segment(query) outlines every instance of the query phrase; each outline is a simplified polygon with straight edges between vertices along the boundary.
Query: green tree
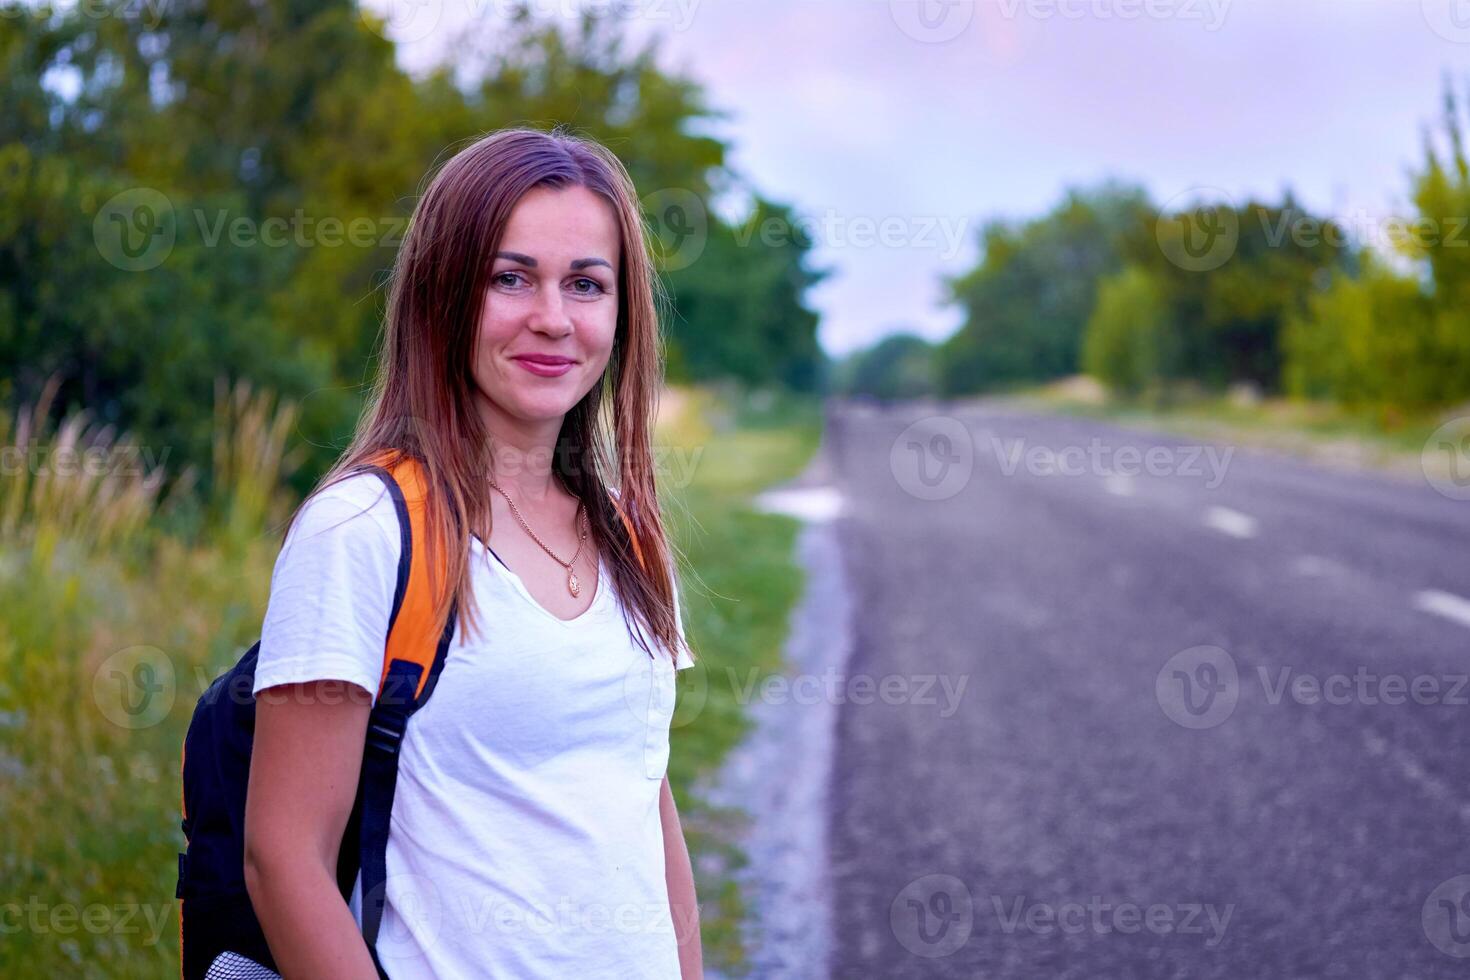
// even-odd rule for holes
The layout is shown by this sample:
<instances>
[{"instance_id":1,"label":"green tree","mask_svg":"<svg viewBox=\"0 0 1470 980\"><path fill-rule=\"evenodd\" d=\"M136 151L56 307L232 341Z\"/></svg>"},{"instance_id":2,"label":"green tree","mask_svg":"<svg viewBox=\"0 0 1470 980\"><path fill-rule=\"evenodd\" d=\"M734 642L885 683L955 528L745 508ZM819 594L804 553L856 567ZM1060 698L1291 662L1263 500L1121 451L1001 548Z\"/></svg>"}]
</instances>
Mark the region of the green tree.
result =
<instances>
[{"instance_id":1,"label":"green tree","mask_svg":"<svg viewBox=\"0 0 1470 980\"><path fill-rule=\"evenodd\" d=\"M1227 203L1160 217L1159 228L1164 247L1153 250L1149 268L1164 286L1177 329L1180 373L1216 389L1244 380L1271 392L1281 387L1281 331L1287 318L1302 311L1312 290L1336 269L1351 267L1346 234L1339 226L1300 207L1289 191L1279 207L1252 201L1239 208ZM1197 232L1191 225L1205 220L1236 229L1223 263L1202 271L1168 259L1177 253L1166 237Z\"/></svg>"},{"instance_id":2,"label":"green tree","mask_svg":"<svg viewBox=\"0 0 1470 980\"><path fill-rule=\"evenodd\" d=\"M1089 321L1083 351L1083 369L1118 393L1132 397L1158 386L1177 370L1177 335L1168 302L1161 284L1149 271L1137 265L1131 265L1100 283L1096 307Z\"/></svg>"},{"instance_id":3,"label":"green tree","mask_svg":"<svg viewBox=\"0 0 1470 980\"><path fill-rule=\"evenodd\" d=\"M1470 163L1466 157L1457 101L1446 79L1441 122L1445 146L1437 148L1431 132L1425 131L1423 168L1412 176L1412 198L1418 213L1399 225L1394 252L1410 266L1407 272L1396 271L1388 256L1365 250L1357 276L1338 274L1290 324L1284 342L1287 387L1293 394L1391 410L1424 411L1461 401L1470 395L1470 237L1465 224L1470 211Z\"/></svg>"},{"instance_id":4,"label":"green tree","mask_svg":"<svg viewBox=\"0 0 1470 980\"><path fill-rule=\"evenodd\" d=\"M191 0L143 9L137 16L91 17L79 9L39 12L9 4L0 20L0 50L9 80L0 95L0 160L9 163L0 208L0 396L32 401L53 372L61 377L56 413L81 405L171 453L172 463L207 462L215 378L244 378L302 403L296 436L313 449L294 479L307 487L351 431L381 323L385 284L416 191L437 162L486 131L510 125L561 126L600 139L619 154L643 192L679 191L708 213L709 199L740 181L725 165L725 143L704 131L719 118L696 83L659 69L657 41L630 48L616 18L587 13L570 28L522 9L488 27L478 22L454 62L414 80L397 68L394 50L353 2ZM733 229L710 219L711 259L678 274L669 359L690 375L811 388L824 368L803 290L818 277L803 264L810 243L731 245ZM160 241L170 238L157 263L133 264L114 255ZM781 206L761 201L757 213L780 216Z\"/></svg>"},{"instance_id":5,"label":"green tree","mask_svg":"<svg viewBox=\"0 0 1470 980\"><path fill-rule=\"evenodd\" d=\"M965 311L962 328L941 347L938 360L939 385L947 395L1063 376L1077 371L1082 336L1094 305L1098 280L1145 251L1153 212L1143 189L1107 181L1091 191L1069 189L1062 203L1044 217L1021 223L992 221L983 228L980 263L972 271L947 281L951 300Z\"/></svg>"},{"instance_id":6,"label":"green tree","mask_svg":"<svg viewBox=\"0 0 1470 980\"><path fill-rule=\"evenodd\" d=\"M745 220L734 227L712 219L698 257L665 275L672 306L667 319L671 344L669 374L676 381L731 379L748 384L773 383L794 391L815 391L821 384L823 357L817 338L818 315L805 305L805 293L828 273L810 266L809 254L813 244L790 208L756 197Z\"/></svg>"},{"instance_id":7,"label":"green tree","mask_svg":"<svg viewBox=\"0 0 1470 980\"><path fill-rule=\"evenodd\" d=\"M887 401L921 397L935 392L934 366L935 346L923 338L911 333L899 332L886 336L874 344L851 354L837 366L835 388L840 393L848 395L867 395Z\"/></svg>"}]
</instances>

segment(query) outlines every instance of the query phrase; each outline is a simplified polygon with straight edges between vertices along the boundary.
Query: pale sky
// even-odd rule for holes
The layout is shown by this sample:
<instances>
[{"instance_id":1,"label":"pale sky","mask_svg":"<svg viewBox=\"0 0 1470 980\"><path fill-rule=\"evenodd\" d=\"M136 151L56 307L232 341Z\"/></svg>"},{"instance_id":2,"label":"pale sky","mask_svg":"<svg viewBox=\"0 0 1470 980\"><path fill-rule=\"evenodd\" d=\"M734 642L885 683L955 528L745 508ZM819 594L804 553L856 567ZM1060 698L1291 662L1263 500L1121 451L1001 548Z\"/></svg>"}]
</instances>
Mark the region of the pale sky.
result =
<instances>
[{"instance_id":1,"label":"pale sky","mask_svg":"<svg viewBox=\"0 0 1470 980\"><path fill-rule=\"evenodd\" d=\"M765 195L796 205L818 242L814 262L837 271L810 295L822 317L821 340L827 352L838 356L902 327L939 340L959 326L958 310L942 308L940 276L968 269L977 259L976 237L987 218L1037 216L1060 200L1066 186L1089 185L1110 176L1141 182L1159 204L1206 186L1240 203L1252 195L1276 203L1288 184L1307 207L1369 230L1366 218L1402 208L1408 186L1405 170L1421 161L1421 127L1437 121L1446 70L1462 99L1470 93L1470 0L602 0L595 7L628 20L630 32L662 34L666 66L701 80L712 105L734 114L715 130L732 145L731 165ZM396 10L402 62L412 70L440 56L457 27L496 24L500 0L369 0L369 7ZM574 0L540 0L537 10L562 13L582 5Z\"/></svg>"}]
</instances>

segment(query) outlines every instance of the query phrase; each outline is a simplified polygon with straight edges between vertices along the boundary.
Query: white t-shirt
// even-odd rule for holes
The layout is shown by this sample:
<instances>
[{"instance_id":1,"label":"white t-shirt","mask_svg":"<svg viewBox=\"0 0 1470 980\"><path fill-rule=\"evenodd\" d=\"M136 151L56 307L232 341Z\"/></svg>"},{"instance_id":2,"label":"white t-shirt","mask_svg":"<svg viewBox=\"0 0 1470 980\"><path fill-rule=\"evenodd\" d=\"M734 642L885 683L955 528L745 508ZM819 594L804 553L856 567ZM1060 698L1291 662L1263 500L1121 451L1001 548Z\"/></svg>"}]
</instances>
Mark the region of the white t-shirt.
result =
<instances>
[{"instance_id":1,"label":"white t-shirt","mask_svg":"<svg viewBox=\"0 0 1470 980\"><path fill-rule=\"evenodd\" d=\"M630 637L606 563L602 563L593 604L575 619L563 621L538 604L522 582L477 538L471 538L471 567L483 635L468 644L458 629L432 697L409 721L402 747L386 857L387 901L376 950L392 978L678 979L680 972L666 885L659 794L667 766L675 687L668 651L650 639L657 664ZM275 564L253 689L330 678L356 683L376 696L401 544L393 502L378 476L359 473L315 494L302 508ZM360 878L350 906L360 922ZM681 649L678 669L694 665Z\"/></svg>"}]
</instances>

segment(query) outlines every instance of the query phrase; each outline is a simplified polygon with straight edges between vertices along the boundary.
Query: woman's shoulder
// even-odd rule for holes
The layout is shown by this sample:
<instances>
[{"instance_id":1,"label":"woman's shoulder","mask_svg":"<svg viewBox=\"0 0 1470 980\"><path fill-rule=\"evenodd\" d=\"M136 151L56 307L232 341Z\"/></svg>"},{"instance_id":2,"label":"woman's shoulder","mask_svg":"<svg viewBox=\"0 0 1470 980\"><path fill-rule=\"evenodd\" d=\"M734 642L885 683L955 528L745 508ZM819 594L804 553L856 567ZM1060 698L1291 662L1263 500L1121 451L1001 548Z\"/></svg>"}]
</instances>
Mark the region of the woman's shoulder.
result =
<instances>
[{"instance_id":1,"label":"woman's shoulder","mask_svg":"<svg viewBox=\"0 0 1470 980\"><path fill-rule=\"evenodd\" d=\"M274 566L268 605L263 623L253 690L257 692L275 685L322 680L348 680L376 696L386 636L398 583L401 548L396 509L385 484L373 473L359 473L336 479L311 493L298 510Z\"/></svg>"},{"instance_id":2,"label":"woman's shoulder","mask_svg":"<svg viewBox=\"0 0 1470 980\"><path fill-rule=\"evenodd\" d=\"M373 472L361 472L339 477L316 489L304 500L291 525L284 548L311 540L352 538L362 546L377 546L396 555L400 545L398 514L392 496L386 484Z\"/></svg>"}]
</instances>

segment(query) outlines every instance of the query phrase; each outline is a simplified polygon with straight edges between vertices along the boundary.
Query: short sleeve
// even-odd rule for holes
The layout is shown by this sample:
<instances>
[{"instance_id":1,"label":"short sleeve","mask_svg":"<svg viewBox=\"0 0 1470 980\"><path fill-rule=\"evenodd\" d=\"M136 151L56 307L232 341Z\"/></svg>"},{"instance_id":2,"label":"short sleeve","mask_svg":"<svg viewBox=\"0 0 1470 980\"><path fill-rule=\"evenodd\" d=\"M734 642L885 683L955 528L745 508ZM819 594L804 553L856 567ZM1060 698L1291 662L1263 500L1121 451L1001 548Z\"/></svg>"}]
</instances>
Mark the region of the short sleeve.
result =
<instances>
[{"instance_id":1,"label":"short sleeve","mask_svg":"<svg viewBox=\"0 0 1470 980\"><path fill-rule=\"evenodd\" d=\"M401 546L397 514L389 491L378 476L369 473L353 475L313 494L298 512L274 565L268 604L262 629L253 693L276 685L324 680L348 681L363 688L376 700L394 594Z\"/></svg>"}]
</instances>

